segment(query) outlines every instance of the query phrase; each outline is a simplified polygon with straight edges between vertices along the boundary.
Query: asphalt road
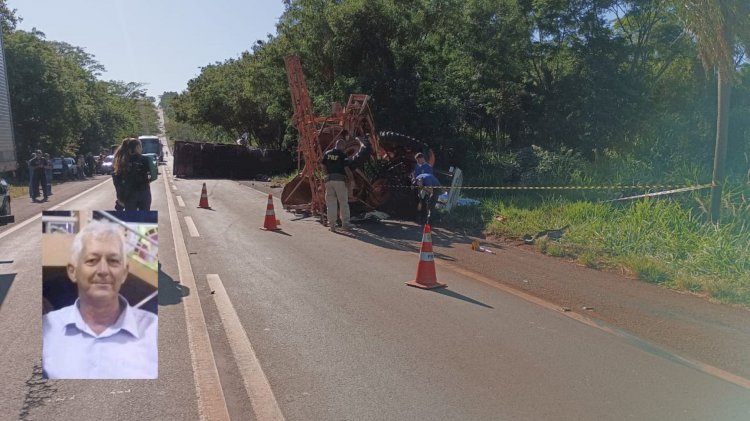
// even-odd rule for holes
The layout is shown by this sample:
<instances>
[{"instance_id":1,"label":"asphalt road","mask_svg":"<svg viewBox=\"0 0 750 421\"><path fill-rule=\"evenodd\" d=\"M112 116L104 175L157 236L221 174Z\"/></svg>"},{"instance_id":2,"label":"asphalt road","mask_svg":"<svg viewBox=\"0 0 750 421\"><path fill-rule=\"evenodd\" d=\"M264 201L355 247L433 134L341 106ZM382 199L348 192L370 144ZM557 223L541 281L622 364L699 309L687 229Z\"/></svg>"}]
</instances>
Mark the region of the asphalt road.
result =
<instances>
[{"instance_id":1,"label":"asphalt road","mask_svg":"<svg viewBox=\"0 0 750 421\"><path fill-rule=\"evenodd\" d=\"M632 340L593 327L510 293L467 273L438 266L438 278L449 285L445 290L424 291L404 286L414 275L418 255L357 229L352 235L332 234L312 219L296 219L275 204L283 232L260 231L268 196L230 180L206 180L210 209L197 209L203 180L172 180L165 171L152 188L155 209L160 212L160 379L155 381L42 381L39 377L41 317L40 219L0 233L0 262L0 285L0 357L3 361L0 388L0 419L57 420L119 419L170 420L221 419L205 415L224 412L232 419L347 420L417 419L422 420L644 420L741 420L750 418L750 390L712 376ZM59 209L109 209L115 198L109 180L102 185L63 205ZM420 238L420 231L404 226L402 236ZM219 385L211 382L211 372L218 374ZM201 342L201 331L209 333L207 343Z\"/></svg>"},{"instance_id":2,"label":"asphalt road","mask_svg":"<svg viewBox=\"0 0 750 421\"><path fill-rule=\"evenodd\" d=\"M186 337L186 325L181 306L182 292L173 280L178 279L173 248L169 246L169 241L163 241L158 255L163 268L159 276L159 379L151 381L45 381L41 379L40 361L41 357L41 219L37 218L21 228L8 227L0 236L0 260L7 263L0 263L0 333L0 359L3 363L0 369L0 419L61 420L139 419L144 420L197 420L199 415L189 349ZM108 179L104 178L97 187L77 199L64 203L61 192L56 195L63 204L58 208L64 210L97 209L111 209L114 199L113 187ZM152 188L154 208L159 210L166 209L164 185L160 183ZM167 219L160 213L160 238L171 239L172 233ZM15 227L24 223L19 220Z\"/></svg>"}]
</instances>

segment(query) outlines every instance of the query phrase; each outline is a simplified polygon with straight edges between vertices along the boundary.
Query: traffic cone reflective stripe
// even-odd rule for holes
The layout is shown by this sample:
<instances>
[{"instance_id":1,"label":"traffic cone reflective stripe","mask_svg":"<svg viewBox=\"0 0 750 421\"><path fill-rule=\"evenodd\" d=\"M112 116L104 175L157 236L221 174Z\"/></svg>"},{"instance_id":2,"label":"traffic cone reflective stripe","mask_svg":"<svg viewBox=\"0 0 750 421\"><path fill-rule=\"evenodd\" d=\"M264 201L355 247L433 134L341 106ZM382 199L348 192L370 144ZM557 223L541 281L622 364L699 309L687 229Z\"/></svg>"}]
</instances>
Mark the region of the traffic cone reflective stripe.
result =
<instances>
[{"instance_id":1,"label":"traffic cone reflective stripe","mask_svg":"<svg viewBox=\"0 0 750 421\"><path fill-rule=\"evenodd\" d=\"M199 208L210 209L211 209L208 203L207 192L206 185L204 182L203 184L200 201L199 202Z\"/></svg>"},{"instance_id":2,"label":"traffic cone reflective stripe","mask_svg":"<svg viewBox=\"0 0 750 421\"><path fill-rule=\"evenodd\" d=\"M420 258L417 269L416 279L405 284L424 289L430 289L434 288L445 287L446 285L437 282L434 258L434 254L432 249L431 228L427 223L424 228L423 239L420 251Z\"/></svg>"},{"instance_id":3,"label":"traffic cone reflective stripe","mask_svg":"<svg viewBox=\"0 0 750 421\"><path fill-rule=\"evenodd\" d=\"M281 223L275 218L275 214L273 206L273 196L269 192L266 214L265 213L264 225L259 229L268 230L279 230L281 229L277 226Z\"/></svg>"}]
</instances>

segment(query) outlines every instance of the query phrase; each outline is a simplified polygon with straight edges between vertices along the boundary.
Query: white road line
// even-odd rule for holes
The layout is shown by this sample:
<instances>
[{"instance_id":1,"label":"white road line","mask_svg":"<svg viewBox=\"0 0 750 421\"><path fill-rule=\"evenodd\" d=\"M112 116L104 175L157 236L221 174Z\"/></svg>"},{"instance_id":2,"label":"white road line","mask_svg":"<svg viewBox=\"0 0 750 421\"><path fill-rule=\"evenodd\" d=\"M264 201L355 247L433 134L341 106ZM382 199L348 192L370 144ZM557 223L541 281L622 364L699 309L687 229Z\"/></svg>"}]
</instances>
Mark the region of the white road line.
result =
<instances>
[{"instance_id":1,"label":"white road line","mask_svg":"<svg viewBox=\"0 0 750 421\"><path fill-rule=\"evenodd\" d=\"M172 185L172 188L175 192L177 189L178 188L174 185Z\"/></svg>"},{"instance_id":2,"label":"white road line","mask_svg":"<svg viewBox=\"0 0 750 421\"><path fill-rule=\"evenodd\" d=\"M88 189L81 193L70 198L59 204L48 209L46 209L51 211L59 209L71 202L77 199L99 187L108 183L111 183L111 179L107 179L101 183ZM41 212L39 214L22 222L2 233L0 233L0 239L20 229L41 218L42 215Z\"/></svg>"},{"instance_id":3,"label":"white road line","mask_svg":"<svg viewBox=\"0 0 750 421\"><path fill-rule=\"evenodd\" d=\"M194 222L190 216L185 216L185 220L189 233L191 237L200 237L200 235Z\"/></svg>"},{"instance_id":4,"label":"white road line","mask_svg":"<svg viewBox=\"0 0 750 421\"><path fill-rule=\"evenodd\" d=\"M181 196L177 195L176 198L179 206L181 207L185 207L185 204Z\"/></svg>"},{"instance_id":5,"label":"white road line","mask_svg":"<svg viewBox=\"0 0 750 421\"><path fill-rule=\"evenodd\" d=\"M571 311L562 312L560 306L502 283L498 280L483 275L468 269L461 267L454 263L436 258L435 263L438 266L482 283L569 318L584 324L624 339L642 350L656 350L660 352L646 351L665 359L670 360L717 378L750 390L750 379L748 379L694 359L688 358L666 349L657 344L641 338L615 326ZM401 250L417 254L419 253L403 245L378 235L364 234L388 243Z\"/></svg>"},{"instance_id":6,"label":"white road line","mask_svg":"<svg viewBox=\"0 0 750 421\"><path fill-rule=\"evenodd\" d=\"M182 233L176 209L171 195L168 190L168 184L165 177L164 182L169 212L169 217L174 240L180 282L192 292L183 299L191 359L200 416L201 420L214 421L230 420L211 345L189 257Z\"/></svg>"},{"instance_id":7,"label":"white road line","mask_svg":"<svg viewBox=\"0 0 750 421\"><path fill-rule=\"evenodd\" d=\"M212 291L220 317L241 376L249 399L255 413L255 418L260 421L280 421L285 419L283 415L251 344L218 274L206 274L207 280Z\"/></svg>"}]
</instances>

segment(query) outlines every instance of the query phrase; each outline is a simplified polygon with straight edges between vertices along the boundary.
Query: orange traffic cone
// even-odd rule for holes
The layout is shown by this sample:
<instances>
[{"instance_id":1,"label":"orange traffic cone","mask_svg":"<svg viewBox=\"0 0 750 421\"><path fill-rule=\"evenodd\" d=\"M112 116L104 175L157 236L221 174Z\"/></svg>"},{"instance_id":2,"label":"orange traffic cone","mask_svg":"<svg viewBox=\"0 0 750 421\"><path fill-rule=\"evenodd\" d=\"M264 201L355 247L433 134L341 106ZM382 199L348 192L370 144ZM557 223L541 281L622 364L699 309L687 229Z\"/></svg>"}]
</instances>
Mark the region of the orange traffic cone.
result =
<instances>
[{"instance_id":1,"label":"orange traffic cone","mask_svg":"<svg viewBox=\"0 0 750 421\"><path fill-rule=\"evenodd\" d=\"M200 201L198 207L200 208L207 209L211 209L211 208L208 203L207 192L206 185L204 182L203 184Z\"/></svg>"},{"instance_id":2,"label":"orange traffic cone","mask_svg":"<svg viewBox=\"0 0 750 421\"><path fill-rule=\"evenodd\" d=\"M272 194L269 193L266 214L263 227L260 227L260 229L267 230L282 230L277 226L280 225L280 221L275 218L275 214L273 204L273 199Z\"/></svg>"},{"instance_id":3,"label":"orange traffic cone","mask_svg":"<svg viewBox=\"0 0 750 421\"><path fill-rule=\"evenodd\" d=\"M405 284L424 289L432 289L446 286L446 284L437 283L433 251L432 249L431 232L430 224L426 224L424 228L422 244L420 250L420 258L417 269L416 279Z\"/></svg>"}]
</instances>

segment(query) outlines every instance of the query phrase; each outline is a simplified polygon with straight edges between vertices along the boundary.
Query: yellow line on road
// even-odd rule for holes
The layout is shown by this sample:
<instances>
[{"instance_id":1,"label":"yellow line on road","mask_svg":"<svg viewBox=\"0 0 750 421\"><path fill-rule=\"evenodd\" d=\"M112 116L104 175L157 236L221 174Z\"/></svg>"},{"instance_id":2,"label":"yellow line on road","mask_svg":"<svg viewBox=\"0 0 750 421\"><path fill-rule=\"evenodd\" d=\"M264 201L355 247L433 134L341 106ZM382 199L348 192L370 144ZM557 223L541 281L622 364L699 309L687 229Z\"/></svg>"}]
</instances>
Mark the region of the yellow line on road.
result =
<instances>
[{"instance_id":1,"label":"yellow line on road","mask_svg":"<svg viewBox=\"0 0 750 421\"><path fill-rule=\"evenodd\" d=\"M189 232L192 238L193 237L200 237L200 235L194 222L191 216L185 216L185 221Z\"/></svg>"},{"instance_id":2,"label":"yellow line on road","mask_svg":"<svg viewBox=\"0 0 750 421\"><path fill-rule=\"evenodd\" d=\"M218 274L207 274L207 280L213 295L229 343L233 353L249 399L255 413L255 418L260 421L283 421L284 417L274 395L251 344Z\"/></svg>"},{"instance_id":3,"label":"yellow line on road","mask_svg":"<svg viewBox=\"0 0 750 421\"><path fill-rule=\"evenodd\" d=\"M192 366L200 415L201 420L214 421L225 421L230 419L213 353L212 348L189 257L182 233L177 213L166 178L164 179L170 222L174 240L180 282L188 288L191 293L183 299Z\"/></svg>"}]
</instances>

